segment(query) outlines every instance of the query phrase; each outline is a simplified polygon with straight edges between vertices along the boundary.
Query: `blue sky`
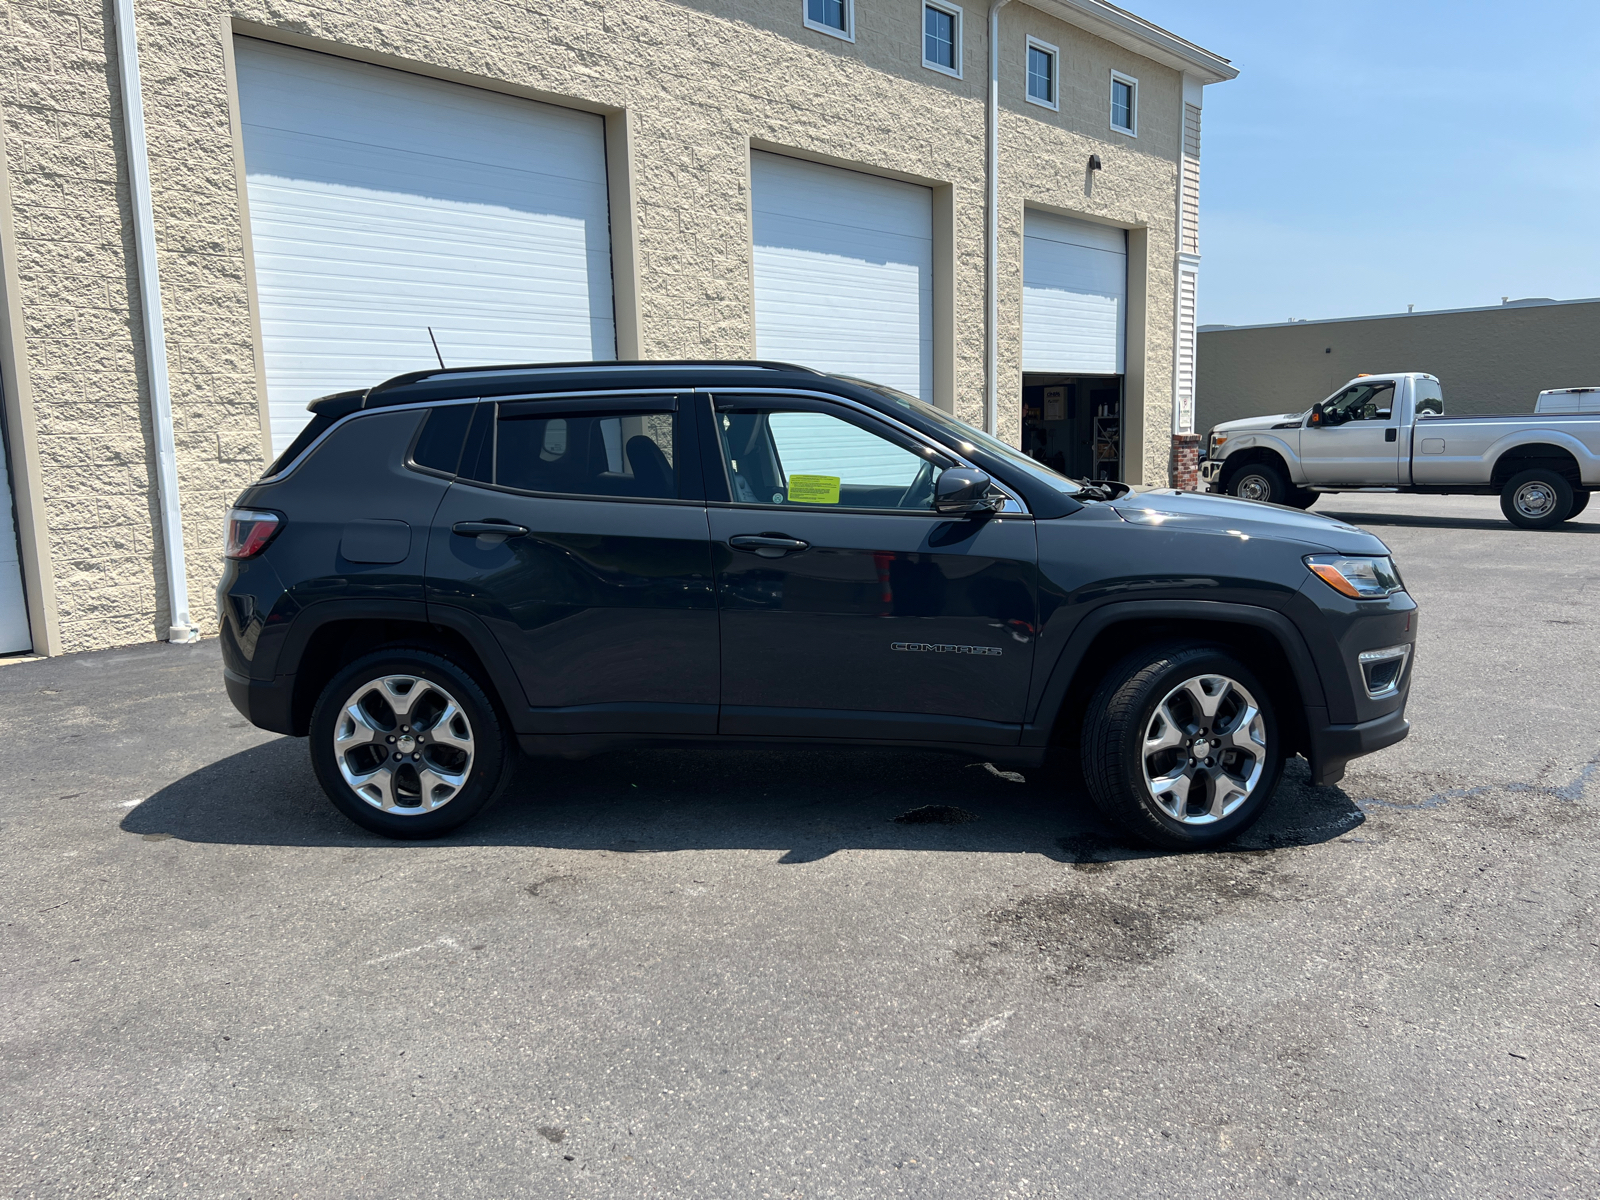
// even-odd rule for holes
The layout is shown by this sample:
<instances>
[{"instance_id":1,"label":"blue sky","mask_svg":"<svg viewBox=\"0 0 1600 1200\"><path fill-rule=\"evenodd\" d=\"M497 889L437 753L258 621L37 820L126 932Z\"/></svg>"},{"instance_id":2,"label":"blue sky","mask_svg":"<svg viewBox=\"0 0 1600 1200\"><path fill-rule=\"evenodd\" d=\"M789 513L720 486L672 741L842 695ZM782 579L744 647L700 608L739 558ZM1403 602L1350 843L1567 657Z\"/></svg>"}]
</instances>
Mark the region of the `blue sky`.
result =
<instances>
[{"instance_id":1,"label":"blue sky","mask_svg":"<svg viewBox=\"0 0 1600 1200\"><path fill-rule=\"evenodd\" d=\"M1456 3L1356 0L1340 3L1119 0L1138 14L1235 61L1240 78L1207 88L1203 126L1200 312L1201 323L1242 324L1375 313L1498 304L1503 296L1600 297L1600 4L1576 2Z\"/></svg>"}]
</instances>

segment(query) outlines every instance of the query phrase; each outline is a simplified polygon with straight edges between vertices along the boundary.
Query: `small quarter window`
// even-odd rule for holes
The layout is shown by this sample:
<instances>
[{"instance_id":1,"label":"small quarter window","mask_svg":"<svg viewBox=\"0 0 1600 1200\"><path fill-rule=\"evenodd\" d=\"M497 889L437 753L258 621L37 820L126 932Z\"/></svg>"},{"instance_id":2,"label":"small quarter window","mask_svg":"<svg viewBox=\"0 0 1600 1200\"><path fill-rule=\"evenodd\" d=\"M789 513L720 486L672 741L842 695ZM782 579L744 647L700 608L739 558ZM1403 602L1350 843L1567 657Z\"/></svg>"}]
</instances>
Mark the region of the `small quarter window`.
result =
<instances>
[{"instance_id":1,"label":"small quarter window","mask_svg":"<svg viewBox=\"0 0 1600 1200\"><path fill-rule=\"evenodd\" d=\"M929 2L924 4L923 41L923 65L959 78L961 74L961 31L962 9L953 5Z\"/></svg>"},{"instance_id":2,"label":"small quarter window","mask_svg":"<svg viewBox=\"0 0 1600 1200\"><path fill-rule=\"evenodd\" d=\"M804 0L804 24L808 27L847 40L854 41L853 0Z\"/></svg>"},{"instance_id":3,"label":"small quarter window","mask_svg":"<svg viewBox=\"0 0 1600 1200\"><path fill-rule=\"evenodd\" d=\"M1113 71L1111 86L1111 114L1110 123L1113 129L1131 136L1137 136L1137 80Z\"/></svg>"},{"instance_id":4,"label":"small quarter window","mask_svg":"<svg viewBox=\"0 0 1600 1200\"><path fill-rule=\"evenodd\" d=\"M412 452L411 461L417 466L453 476L457 473L459 459L467 430L475 405L470 403L443 406L429 411Z\"/></svg>"},{"instance_id":5,"label":"small quarter window","mask_svg":"<svg viewBox=\"0 0 1600 1200\"><path fill-rule=\"evenodd\" d=\"M1058 48L1030 37L1027 44L1027 63L1026 100L1053 109L1058 109L1058 77L1059 53Z\"/></svg>"}]
</instances>

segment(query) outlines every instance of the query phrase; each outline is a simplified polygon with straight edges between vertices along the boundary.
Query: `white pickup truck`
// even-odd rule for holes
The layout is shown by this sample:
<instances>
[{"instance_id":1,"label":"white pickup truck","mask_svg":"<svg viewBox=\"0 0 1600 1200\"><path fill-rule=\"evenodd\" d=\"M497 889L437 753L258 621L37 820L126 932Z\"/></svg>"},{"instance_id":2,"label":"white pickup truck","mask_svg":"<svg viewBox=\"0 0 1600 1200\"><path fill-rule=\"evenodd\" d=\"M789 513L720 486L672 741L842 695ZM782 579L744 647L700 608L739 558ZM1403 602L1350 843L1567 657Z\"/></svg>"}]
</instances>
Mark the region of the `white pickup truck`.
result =
<instances>
[{"instance_id":1,"label":"white pickup truck","mask_svg":"<svg viewBox=\"0 0 1600 1200\"><path fill-rule=\"evenodd\" d=\"M1224 422L1210 430L1203 444L1200 477L1210 491L1308 509L1320 493L1372 489L1431 494L1499 494L1506 519L1523 528L1548 529L1584 511L1592 489L1600 488L1600 413L1549 413L1446 417L1440 381L1422 372L1359 376L1307 411Z\"/></svg>"}]
</instances>

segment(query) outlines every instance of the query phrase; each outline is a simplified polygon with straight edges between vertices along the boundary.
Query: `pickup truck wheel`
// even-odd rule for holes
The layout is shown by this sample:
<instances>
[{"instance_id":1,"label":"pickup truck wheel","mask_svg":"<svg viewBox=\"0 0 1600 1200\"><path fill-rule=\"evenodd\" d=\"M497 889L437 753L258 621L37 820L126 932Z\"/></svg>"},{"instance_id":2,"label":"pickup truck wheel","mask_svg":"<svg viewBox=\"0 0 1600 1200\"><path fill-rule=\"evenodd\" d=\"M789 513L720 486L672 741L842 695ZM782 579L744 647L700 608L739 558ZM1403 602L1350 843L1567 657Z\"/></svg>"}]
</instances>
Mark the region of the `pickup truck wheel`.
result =
<instances>
[{"instance_id":1,"label":"pickup truck wheel","mask_svg":"<svg viewBox=\"0 0 1600 1200\"><path fill-rule=\"evenodd\" d=\"M1293 488L1282 469L1270 463L1254 462L1239 468L1228 480L1226 491L1235 497L1262 502L1280 504L1286 503L1292 491L1299 491Z\"/></svg>"},{"instance_id":2,"label":"pickup truck wheel","mask_svg":"<svg viewBox=\"0 0 1600 1200\"><path fill-rule=\"evenodd\" d=\"M1546 468L1532 468L1513 475L1504 486L1501 496L1502 511L1508 521L1521 528L1539 530L1552 528L1571 516L1574 499L1572 487L1559 472Z\"/></svg>"},{"instance_id":3,"label":"pickup truck wheel","mask_svg":"<svg viewBox=\"0 0 1600 1200\"><path fill-rule=\"evenodd\" d=\"M1570 520L1583 512L1588 505L1591 493L1587 491L1574 492L1573 503L1565 519Z\"/></svg>"},{"instance_id":4,"label":"pickup truck wheel","mask_svg":"<svg viewBox=\"0 0 1600 1200\"><path fill-rule=\"evenodd\" d=\"M509 774L505 741L496 709L472 677L451 660L422 649L396 648L371 653L344 668L325 686L313 710L309 733L312 763L319 782L334 805L350 820L373 832L396 839L431 839L453 830L486 808L497 796Z\"/></svg>"},{"instance_id":5,"label":"pickup truck wheel","mask_svg":"<svg viewBox=\"0 0 1600 1200\"><path fill-rule=\"evenodd\" d=\"M1309 510L1316 502L1321 494L1306 488L1292 487L1291 494L1283 501L1290 506L1302 510Z\"/></svg>"},{"instance_id":6,"label":"pickup truck wheel","mask_svg":"<svg viewBox=\"0 0 1600 1200\"><path fill-rule=\"evenodd\" d=\"M1127 658L1108 674L1089 704L1082 740L1083 770L1090 794L1105 817L1137 840L1166 850L1205 849L1234 839L1258 819L1277 786L1283 764L1279 725L1269 692L1234 655L1218 647L1181 643L1149 648Z\"/></svg>"}]
</instances>

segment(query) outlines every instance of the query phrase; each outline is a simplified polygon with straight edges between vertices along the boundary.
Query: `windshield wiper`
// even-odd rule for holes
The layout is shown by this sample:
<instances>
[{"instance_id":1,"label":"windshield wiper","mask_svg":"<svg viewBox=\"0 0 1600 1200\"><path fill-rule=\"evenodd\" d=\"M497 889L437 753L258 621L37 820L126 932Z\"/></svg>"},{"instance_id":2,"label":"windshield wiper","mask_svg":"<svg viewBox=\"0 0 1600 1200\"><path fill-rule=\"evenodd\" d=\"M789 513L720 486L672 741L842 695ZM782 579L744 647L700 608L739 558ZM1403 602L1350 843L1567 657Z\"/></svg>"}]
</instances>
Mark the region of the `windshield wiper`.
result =
<instances>
[{"instance_id":1,"label":"windshield wiper","mask_svg":"<svg viewBox=\"0 0 1600 1200\"><path fill-rule=\"evenodd\" d=\"M1100 501L1112 501L1130 493L1132 489L1131 485L1119 481L1107 480L1092 480L1085 478L1071 480L1082 489L1076 498Z\"/></svg>"}]
</instances>

